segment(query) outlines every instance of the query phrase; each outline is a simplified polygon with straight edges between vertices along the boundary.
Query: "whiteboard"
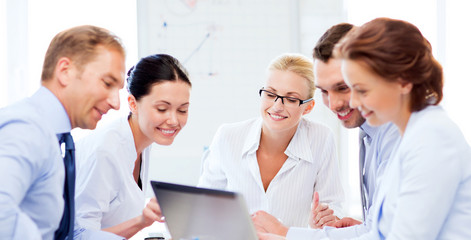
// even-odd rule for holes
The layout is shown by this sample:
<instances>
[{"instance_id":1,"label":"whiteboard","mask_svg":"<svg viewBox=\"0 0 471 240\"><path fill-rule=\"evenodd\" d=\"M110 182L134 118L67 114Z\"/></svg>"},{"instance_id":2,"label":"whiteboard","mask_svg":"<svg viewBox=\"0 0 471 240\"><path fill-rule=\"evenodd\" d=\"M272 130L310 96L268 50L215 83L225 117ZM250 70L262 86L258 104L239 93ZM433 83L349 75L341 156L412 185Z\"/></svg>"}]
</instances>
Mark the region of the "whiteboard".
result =
<instances>
[{"instance_id":1,"label":"whiteboard","mask_svg":"<svg viewBox=\"0 0 471 240\"><path fill-rule=\"evenodd\" d=\"M300 2L288 0L180 0L139 0L137 8L138 12L138 45L139 57L144 57L152 54L163 53L169 54L179 59L189 72L192 86L188 123L171 146L163 146L153 145L149 175L151 179L192 185L196 185L200 172L201 158L204 151L210 144L217 129L221 124L236 122L260 116L258 91L263 85L267 67L273 58L287 52L300 52L300 41L307 36L300 34ZM308 118L320 119L325 122L333 122L336 128L338 123L321 104L317 95L317 106ZM331 17L329 22L314 21L316 33L322 34L336 19ZM310 42L307 44L310 50L320 35L308 35ZM306 31L313 32L312 23L303 25L311 28ZM315 9L314 14L326 9ZM310 57L309 51L305 56ZM321 15L318 19L325 19Z\"/></svg>"}]
</instances>

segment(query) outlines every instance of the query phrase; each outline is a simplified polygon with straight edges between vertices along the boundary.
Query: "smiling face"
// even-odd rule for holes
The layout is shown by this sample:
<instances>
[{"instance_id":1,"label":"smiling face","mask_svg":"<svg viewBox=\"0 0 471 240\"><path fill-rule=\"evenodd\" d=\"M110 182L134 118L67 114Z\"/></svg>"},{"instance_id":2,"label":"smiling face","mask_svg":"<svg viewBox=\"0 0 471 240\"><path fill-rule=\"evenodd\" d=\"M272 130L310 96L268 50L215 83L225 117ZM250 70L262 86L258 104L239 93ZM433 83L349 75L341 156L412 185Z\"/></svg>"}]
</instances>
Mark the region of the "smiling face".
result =
<instances>
[{"instance_id":1,"label":"smiling face","mask_svg":"<svg viewBox=\"0 0 471 240\"><path fill-rule=\"evenodd\" d=\"M138 125L139 136L145 139L144 142L155 143L162 145L168 145L172 144L176 136L186 124L188 115L190 92L190 87L188 83L178 80L176 81L164 81L152 85L150 92L137 101L130 94L129 102L132 113L132 125Z\"/></svg>"},{"instance_id":2,"label":"smiling face","mask_svg":"<svg viewBox=\"0 0 471 240\"><path fill-rule=\"evenodd\" d=\"M321 91L324 104L334 113L335 113L345 128L353 128L361 126L365 120L361 115L358 109L349 107L350 95L351 90L344 81L341 70L341 60L337 59L331 59L326 63L316 59L314 65L315 85Z\"/></svg>"},{"instance_id":3,"label":"smiling face","mask_svg":"<svg viewBox=\"0 0 471 240\"><path fill-rule=\"evenodd\" d=\"M96 57L80 69L72 63L71 64L67 74L67 86L63 96L64 96L65 107L70 119L72 128L79 127L85 129L94 129L101 117L111 109L118 110L120 105L119 94L119 90L124 86L124 74L125 70L124 57L122 53L114 50L107 49L103 47L98 47ZM64 59L60 60L60 64L64 63Z\"/></svg>"},{"instance_id":4,"label":"smiling face","mask_svg":"<svg viewBox=\"0 0 471 240\"><path fill-rule=\"evenodd\" d=\"M413 85L409 83L401 83L401 81L390 81L374 73L357 61L351 60L342 60L342 72L348 85L352 89L350 105L359 109L362 115L368 122L371 126L377 126L391 121L397 125L402 131L404 130L411 112L409 108L410 96L410 91Z\"/></svg>"},{"instance_id":5,"label":"smiling face","mask_svg":"<svg viewBox=\"0 0 471 240\"><path fill-rule=\"evenodd\" d=\"M288 131L294 133L301 118L305 114L309 113L314 105L314 101L311 101L302 105L296 104L292 107L283 104L281 99L279 99L275 102L271 99L264 99L262 96L261 107L261 112L263 120L263 130L273 132L284 132ZM295 73L290 71L270 70L264 89L272 93L282 96L297 98L303 100L309 99L308 80ZM286 98L284 101L288 101Z\"/></svg>"}]
</instances>

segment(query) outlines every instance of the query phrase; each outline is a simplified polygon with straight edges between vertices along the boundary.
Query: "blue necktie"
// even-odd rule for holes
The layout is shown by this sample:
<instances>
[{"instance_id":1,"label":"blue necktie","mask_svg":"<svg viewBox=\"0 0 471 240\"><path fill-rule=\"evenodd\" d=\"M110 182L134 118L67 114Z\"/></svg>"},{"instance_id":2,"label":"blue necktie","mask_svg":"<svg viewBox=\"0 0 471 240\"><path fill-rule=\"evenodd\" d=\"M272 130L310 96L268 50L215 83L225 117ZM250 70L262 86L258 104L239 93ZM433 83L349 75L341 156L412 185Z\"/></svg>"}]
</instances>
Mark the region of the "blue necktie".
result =
<instances>
[{"instance_id":1,"label":"blue necktie","mask_svg":"<svg viewBox=\"0 0 471 240\"><path fill-rule=\"evenodd\" d=\"M366 192L364 180L364 176L365 158L365 147L364 138L366 137L366 133L362 130L360 128L359 137L359 167L360 185L361 195L362 209L363 219L365 222L366 218L366 213L368 208L366 200L367 196L366 197Z\"/></svg>"},{"instance_id":2,"label":"blue necktie","mask_svg":"<svg viewBox=\"0 0 471 240\"><path fill-rule=\"evenodd\" d=\"M65 143L65 154L64 158L65 174L65 180L63 197L64 199L64 212L58 229L56 230L54 238L56 240L62 240L68 238L68 240L73 240L74 220L74 215L75 211L74 206L75 182L75 151L74 142L72 137L70 133L64 133L62 134L58 134L59 142L60 144Z\"/></svg>"}]
</instances>

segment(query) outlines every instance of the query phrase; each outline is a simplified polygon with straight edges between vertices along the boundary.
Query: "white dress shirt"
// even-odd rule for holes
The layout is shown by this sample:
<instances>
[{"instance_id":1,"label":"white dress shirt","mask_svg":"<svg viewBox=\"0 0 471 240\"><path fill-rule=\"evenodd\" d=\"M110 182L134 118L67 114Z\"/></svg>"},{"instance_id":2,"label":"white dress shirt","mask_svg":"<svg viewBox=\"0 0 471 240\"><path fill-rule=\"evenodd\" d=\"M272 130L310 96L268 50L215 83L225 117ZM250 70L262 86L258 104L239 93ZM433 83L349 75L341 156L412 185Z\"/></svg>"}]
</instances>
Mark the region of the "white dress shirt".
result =
<instances>
[{"instance_id":1,"label":"white dress shirt","mask_svg":"<svg viewBox=\"0 0 471 240\"><path fill-rule=\"evenodd\" d=\"M371 228L374 210L372 209L376 194L375 194L377 187L377 180L383 175L385 167L391 155L393 149L400 138L399 132L396 126L392 123L388 123L378 127L371 127L366 122L360 127L366 134L365 141L366 145L365 154L365 162L364 166L365 170L364 179L365 188L367 193L368 205L366 215L366 220L361 224L344 228L338 228L326 227L322 229L290 228L286 238L290 240L319 239L329 237L329 239L341 239L357 237L367 233Z\"/></svg>"},{"instance_id":2,"label":"white dress shirt","mask_svg":"<svg viewBox=\"0 0 471 240\"><path fill-rule=\"evenodd\" d=\"M260 210L264 210L278 218L285 224L289 226L300 226L307 227L312 198L315 191L319 192L322 202L328 204L334 210L336 215L341 215L341 206L344 200L343 189L340 181L338 163L333 135L327 127L302 118L294 135L285 152L288 158L271 182L265 192L261 178L256 153L259 147L262 125L262 119L258 118L236 123L223 125L218 130L211 145L203 158L203 170L198 186L240 192L246 199L250 213Z\"/></svg>"},{"instance_id":3,"label":"white dress shirt","mask_svg":"<svg viewBox=\"0 0 471 240\"><path fill-rule=\"evenodd\" d=\"M76 229L82 228L91 229L102 229L114 226L142 214L142 211L145 206L145 191L149 184L148 177L148 170L150 146L145 149L142 154L142 161L140 175L142 182L142 191L138 186L133 176L133 172L137 155L131 129L126 116L103 128L95 130L91 134L77 142L76 147L77 180L76 191Z\"/></svg>"}]
</instances>

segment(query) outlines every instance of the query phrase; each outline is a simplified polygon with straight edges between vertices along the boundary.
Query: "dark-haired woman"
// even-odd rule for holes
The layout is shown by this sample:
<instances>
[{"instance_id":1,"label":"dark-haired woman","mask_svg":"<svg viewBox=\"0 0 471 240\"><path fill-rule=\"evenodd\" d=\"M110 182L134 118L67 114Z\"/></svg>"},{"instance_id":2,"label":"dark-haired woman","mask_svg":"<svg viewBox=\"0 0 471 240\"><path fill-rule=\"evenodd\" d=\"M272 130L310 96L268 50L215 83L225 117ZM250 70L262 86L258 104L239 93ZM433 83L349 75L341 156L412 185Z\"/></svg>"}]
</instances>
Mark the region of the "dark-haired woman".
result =
<instances>
[{"instance_id":1,"label":"dark-haired woman","mask_svg":"<svg viewBox=\"0 0 471 240\"><path fill-rule=\"evenodd\" d=\"M77 169L78 169L76 192L76 227L109 231L124 237L129 238L143 228L149 226L156 220L160 221L160 210L154 198L145 207L145 194L148 183L148 169L151 144L170 145L187 122L191 84L186 71L176 59L168 55L159 54L149 56L142 59L128 72L127 85L129 93L128 99L130 114L101 129L95 131L77 143L76 148Z\"/></svg>"}]
</instances>

